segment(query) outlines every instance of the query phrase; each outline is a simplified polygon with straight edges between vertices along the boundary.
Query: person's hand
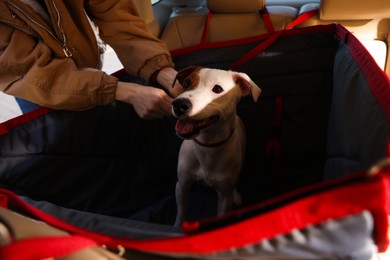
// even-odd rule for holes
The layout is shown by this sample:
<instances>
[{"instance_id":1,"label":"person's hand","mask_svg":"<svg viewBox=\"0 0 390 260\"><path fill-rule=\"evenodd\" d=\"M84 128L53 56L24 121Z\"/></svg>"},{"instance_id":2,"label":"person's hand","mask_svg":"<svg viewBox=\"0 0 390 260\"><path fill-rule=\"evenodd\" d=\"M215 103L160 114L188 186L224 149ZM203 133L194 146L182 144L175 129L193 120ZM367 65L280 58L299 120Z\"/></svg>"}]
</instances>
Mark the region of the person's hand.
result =
<instances>
[{"instance_id":1,"label":"person's hand","mask_svg":"<svg viewBox=\"0 0 390 260\"><path fill-rule=\"evenodd\" d=\"M157 78L158 83L161 85L170 93L171 97L175 98L183 92L183 89L178 81L177 80L173 86L173 84L177 74L176 70L170 67L166 67L168 68L164 68L158 73Z\"/></svg>"},{"instance_id":2,"label":"person's hand","mask_svg":"<svg viewBox=\"0 0 390 260\"><path fill-rule=\"evenodd\" d=\"M118 82L118 83L115 95L115 99L131 104L134 108L136 112L141 118L146 119L151 119L160 118L172 114L171 110L172 104L172 98L163 90L155 87L139 85L134 83Z\"/></svg>"}]
</instances>

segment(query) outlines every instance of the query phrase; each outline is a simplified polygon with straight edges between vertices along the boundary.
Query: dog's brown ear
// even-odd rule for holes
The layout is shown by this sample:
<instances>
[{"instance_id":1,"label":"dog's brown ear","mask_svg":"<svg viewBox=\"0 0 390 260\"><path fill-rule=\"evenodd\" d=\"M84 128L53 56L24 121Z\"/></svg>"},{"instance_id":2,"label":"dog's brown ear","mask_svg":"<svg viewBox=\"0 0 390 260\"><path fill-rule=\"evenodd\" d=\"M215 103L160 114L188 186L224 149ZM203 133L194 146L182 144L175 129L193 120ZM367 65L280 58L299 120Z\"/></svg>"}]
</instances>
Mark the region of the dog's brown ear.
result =
<instances>
[{"instance_id":1,"label":"dog's brown ear","mask_svg":"<svg viewBox=\"0 0 390 260\"><path fill-rule=\"evenodd\" d=\"M247 74L243 73L238 73L238 72L234 74L233 78L236 84L238 84L240 87L242 92L242 96L246 96L251 94L255 102L257 101L259 96L261 93L261 89L251 80Z\"/></svg>"},{"instance_id":2,"label":"dog's brown ear","mask_svg":"<svg viewBox=\"0 0 390 260\"><path fill-rule=\"evenodd\" d=\"M190 75L196 71L198 71L202 68L198 66L190 66L185 68L184 68L179 71L178 72L173 83L172 88L175 84L176 80L178 80L182 87L185 89L189 88L192 84L193 83L189 81L185 82L185 81Z\"/></svg>"}]
</instances>

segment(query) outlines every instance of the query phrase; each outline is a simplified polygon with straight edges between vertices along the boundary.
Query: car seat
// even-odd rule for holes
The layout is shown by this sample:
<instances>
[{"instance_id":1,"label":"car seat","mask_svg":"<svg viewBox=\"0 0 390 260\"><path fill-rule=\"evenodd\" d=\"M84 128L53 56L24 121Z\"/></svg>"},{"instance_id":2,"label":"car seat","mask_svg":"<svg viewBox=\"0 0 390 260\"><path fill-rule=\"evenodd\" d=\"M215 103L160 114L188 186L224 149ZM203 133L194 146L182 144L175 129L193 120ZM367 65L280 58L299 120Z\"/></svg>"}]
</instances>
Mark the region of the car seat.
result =
<instances>
[{"instance_id":1,"label":"car seat","mask_svg":"<svg viewBox=\"0 0 390 260\"><path fill-rule=\"evenodd\" d=\"M206 38L206 42L212 42L225 41L265 34L270 31L260 13L264 8L265 4L265 0L247 0L243 1L231 0L206 0L206 6L201 6L190 8L175 8L172 13L170 19L161 36L161 38L167 45L170 50L179 49L185 47L192 46L200 43L208 13L211 12L212 16L209 23L208 32ZM272 6L267 9L275 31L282 29L287 25L295 18L298 12L297 8L286 6Z\"/></svg>"},{"instance_id":2,"label":"car seat","mask_svg":"<svg viewBox=\"0 0 390 260\"><path fill-rule=\"evenodd\" d=\"M319 14L299 26L309 26L321 24L338 23L343 25L361 41L377 62L380 67L390 75L390 56L388 48L390 41L390 1L386 0L373 0L369 1L361 0L345 0L341 1L337 0L321 0L319 4L307 4L302 6L299 13L302 13L312 9L319 9Z\"/></svg>"}]
</instances>

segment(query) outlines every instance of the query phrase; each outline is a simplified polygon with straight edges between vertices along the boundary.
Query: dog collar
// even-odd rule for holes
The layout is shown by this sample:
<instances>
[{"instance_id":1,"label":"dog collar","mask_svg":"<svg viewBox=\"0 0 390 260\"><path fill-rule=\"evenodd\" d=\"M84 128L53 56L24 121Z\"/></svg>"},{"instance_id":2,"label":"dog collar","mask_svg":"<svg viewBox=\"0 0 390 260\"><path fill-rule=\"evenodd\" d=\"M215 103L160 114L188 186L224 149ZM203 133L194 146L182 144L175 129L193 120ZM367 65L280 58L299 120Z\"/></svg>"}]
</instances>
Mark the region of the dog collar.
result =
<instances>
[{"instance_id":1,"label":"dog collar","mask_svg":"<svg viewBox=\"0 0 390 260\"><path fill-rule=\"evenodd\" d=\"M207 144L209 143L204 143L200 141L196 138L193 139L193 141L199 145L206 147L214 147L219 146L227 142L232 136L234 132L235 128L233 128L230 133L228 137L225 139L221 141L213 143Z\"/></svg>"}]
</instances>

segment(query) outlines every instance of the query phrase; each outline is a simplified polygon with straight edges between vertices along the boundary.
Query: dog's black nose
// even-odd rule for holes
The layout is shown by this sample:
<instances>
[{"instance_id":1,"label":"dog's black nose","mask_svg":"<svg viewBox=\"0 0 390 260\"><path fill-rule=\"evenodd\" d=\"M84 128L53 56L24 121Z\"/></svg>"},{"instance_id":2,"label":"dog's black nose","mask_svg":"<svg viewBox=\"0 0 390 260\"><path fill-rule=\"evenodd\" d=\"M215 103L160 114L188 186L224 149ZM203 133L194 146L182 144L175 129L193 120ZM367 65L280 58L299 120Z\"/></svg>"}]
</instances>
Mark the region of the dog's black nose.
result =
<instances>
[{"instance_id":1,"label":"dog's black nose","mask_svg":"<svg viewBox=\"0 0 390 260\"><path fill-rule=\"evenodd\" d=\"M180 99L175 99L172 104L174 113L179 116L186 114L187 112L191 110L192 106L191 101L185 98L178 98Z\"/></svg>"}]
</instances>

